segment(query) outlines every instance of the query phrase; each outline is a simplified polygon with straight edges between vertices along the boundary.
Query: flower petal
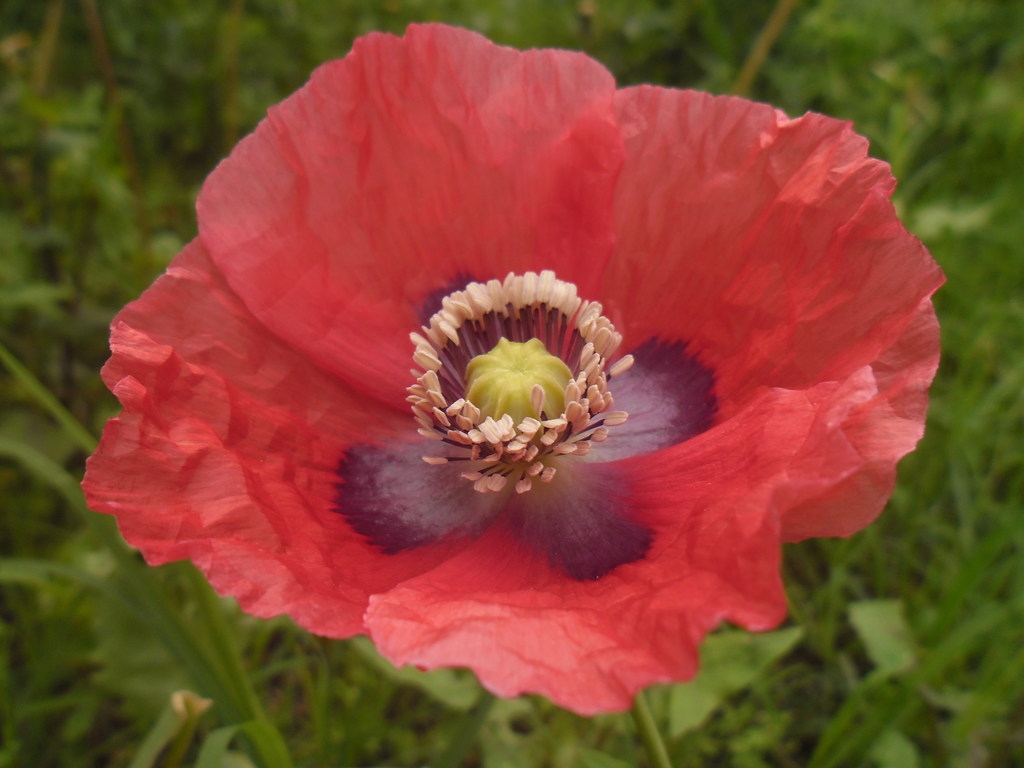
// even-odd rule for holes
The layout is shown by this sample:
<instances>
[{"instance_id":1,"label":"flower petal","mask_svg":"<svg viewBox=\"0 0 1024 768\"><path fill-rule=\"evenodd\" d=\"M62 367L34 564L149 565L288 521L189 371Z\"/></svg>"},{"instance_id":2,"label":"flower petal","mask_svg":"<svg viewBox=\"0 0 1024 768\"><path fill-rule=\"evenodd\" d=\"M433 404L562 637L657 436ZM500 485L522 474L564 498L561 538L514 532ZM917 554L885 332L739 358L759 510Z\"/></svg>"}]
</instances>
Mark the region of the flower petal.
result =
<instances>
[{"instance_id":1,"label":"flower petal","mask_svg":"<svg viewBox=\"0 0 1024 768\"><path fill-rule=\"evenodd\" d=\"M164 277L114 319L111 344L113 356L104 369L104 378L125 409L107 424L97 452L89 460L83 486L91 509L116 514L123 535L154 564L191 558L220 593L235 596L245 610L262 617L286 613L312 631L341 637L363 631L362 616L369 594L389 588L448 556L443 546L391 557L380 556L333 511L337 463L355 436L362 438L368 421L377 427L377 438L408 431L409 418L363 400L264 329L225 285L198 239L173 261Z\"/></svg>"},{"instance_id":2,"label":"flower petal","mask_svg":"<svg viewBox=\"0 0 1024 768\"><path fill-rule=\"evenodd\" d=\"M619 247L608 271L603 299L613 308L611 316L628 341L660 334L662 338L686 340L714 372L723 419L737 410L763 386L799 389L825 379L841 379L877 358L907 326L920 303L940 286L943 275L920 243L901 226L888 199L895 184L885 163L866 157L867 142L843 122L812 113L792 120L770 107L735 98L648 87L620 90L617 103L628 154L614 208Z\"/></svg>"},{"instance_id":3,"label":"flower petal","mask_svg":"<svg viewBox=\"0 0 1024 768\"><path fill-rule=\"evenodd\" d=\"M649 552L640 563L622 565L595 582L565 582L554 569L525 558L510 545L498 527L442 565L372 599L365 619L378 648L396 663L411 663L428 668L457 665L471 667L490 690L505 697L533 691L581 714L626 709L638 689L655 682L686 679L697 669L697 645L706 633L724 619L758 631L776 626L786 612L779 571L780 524L795 496L808 489L809 463L819 448L832 444L818 460L817 477L832 480L816 487L836 487L862 470L863 458L843 434L843 419L874 400L881 379L867 366L841 382L823 382L803 391L776 389L762 391L730 419L692 439L659 452L593 468L609 470L625 485L617 491L631 518L655 533ZM929 337L927 316L912 336ZM822 515L828 500L819 498Z\"/></svg>"},{"instance_id":4,"label":"flower petal","mask_svg":"<svg viewBox=\"0 0 1024 768\"><path fill-rule=\"evenodd\" d=\"M643 560L620 566L595 582L568 582L556 568L513 547L499 525L446 563L372 599L365 620L377 647L396 664L415 664L422 667L469 666L488 689L504 697L533 691L581 714L627 709L637 690L652 683L688 679L698 668L697 646L706 633L725 619L759 631L772 628L785 616L785 601L779 573L779 521L773 502L779 484L786 479L788 462L813 423L817 407L804 393L776 390L762 393L735 418L673 448L609 465L590 465L616 478L628 518L654 532L650 548Z\"/></svg>"},{"instance_id":5,"label":"flower petal","mask_svg":"<svg viewBox=\"0 0 1024 768\"><path fill-rule=\"evenodd\" d=\"M795 480L778 502L782 512L782 535L785 541L797 541L814 536L849 536L877 518L890 497L896 478L896 462L914 448L923 435L928 388L937 369L939 354L938 326L931 302L926 300L905 333L870 367L860 372L864 393L840 410L823 411L815 434L802 445L791 469Z\"/></svg>"},{"instance_id":6,"label":"flower petal","mask_svg":"<svg viewBox=\"0 0 1024 768\"><path fill-rule=\"evenodd\" d=\"M339 469L337 511L372 544L388 555L452 538L477 538L500 514L503 526L523 545L524 556L540 555L556 568L577 580L597 579L618 566L642 558L651 542L651 532L625 517L628 510L619 491L623 484L613 469L569 460L559 466L557 483L535 482L532 492L516 495L509 486L504 493L480 493L460 475L467 462L429 465L420 460L429 443L421 443L383 447L358 446L349 450Z\"/></svg>"},{"instance_id":7,"label":"flower petal","mask_svg":"<svg viewBox=\"0 0 1024 768\"><path fill-rule=\"evenodd\" d=\"M518 540L534 552L545 555L551 566L578 580L598 579L619 566L642 559L649 548L652 536L650 530L628 518L629 508L624 492L626 483L613 468L568 460L559 466L557 478L551 484L537 483L529 493L512 496L502 516Z\"/></svg>"},{"instance_id":8,"label":"flower petal","mask_svg":"<svg viewBox=\"0 0 1024 768\"><path fill-rule=\"evenodd\" d=\"M215 586L258 616L288 613L309 630L340 638L366 630L394 663L470 667L500 696L536 691L581 714L626 709L641 686L691 677L703 636L723 620L761 631L781 622L786 607L779 572L780 542L815 535L847 535L875 517L891 490L897 460L919 440L939 347L930 297L942 273L897 220L888 199L895 182L847 125L815 114L792 120L761 104L647 87L618 93L604 68L578 54L502 50L470 32L426 25L397 38L371 34L282 105L215 171L199 199L200 235L146 294L116 317L105 379L125 408L107 427L83 483L92 508L117 515L124 535L154 563L191 557ZM410 331L457 277L485 278L551 267L602 303L638 359L630 378L613 378L612 393L633 418L586 462L566 455L553 485L522 497L478 494L449 467L424 465L403 402Z\"/></svg>"},{"instance_id":9,"label":"flower petal","mask_svg":"<svg viewBox=\"0 0 1024 768\"><path fill-rule=\"evenodd\" d=\"M631 351L635 363L626 373L613 379L609 387L614 399L616 409L628 412L628 421L612 429L607 441L595 447L590 455L594 461L604 462L658 451L691 438L711 427L716 410L713 374L688 352L681 342L665 342L658 339L650 339Z\"/></svg>"},{"instance_id":10,"label":"flower petal","mask_svg":"<svg viewBox=\"0 0 1024 768\"><path fill-rule=\"evenodd\" d=\"M395 404L402 402L409 358L408 332L420 324L415 307L458 273L490 278L558 264L574 270L582 291L592 294L600 269L611 253L612 235L608 212L623 154L614 115L614 81L605 69L582 54L551 50L522 52L496 46L473 32L436 25L410 27L403 39L376 33L360 39L347 57L317 69L308 85L270 111L270 115L210 176L198 200L200 232L214 259L249 310L275 334L368 395Z\"/></svg>"},{"instance_id":11,"label":"flower petal","mask_svg":"<svg viewBox=\"0 0 1024 768\"><path fill-rule=\"evenodd\" d=\"M339 469L340 482L336 510L348 520L352 527L385 553L391 554L433 543L452 534L470 536L479 534L501 510L505 499L503 494L477 492L471 483L459 476L467 463L454 461L443 465L430 465L421 460L433 443L423 440L413 444L390 445L385 447L357 446L349 450Z\"/></svg>"}]
</instances>

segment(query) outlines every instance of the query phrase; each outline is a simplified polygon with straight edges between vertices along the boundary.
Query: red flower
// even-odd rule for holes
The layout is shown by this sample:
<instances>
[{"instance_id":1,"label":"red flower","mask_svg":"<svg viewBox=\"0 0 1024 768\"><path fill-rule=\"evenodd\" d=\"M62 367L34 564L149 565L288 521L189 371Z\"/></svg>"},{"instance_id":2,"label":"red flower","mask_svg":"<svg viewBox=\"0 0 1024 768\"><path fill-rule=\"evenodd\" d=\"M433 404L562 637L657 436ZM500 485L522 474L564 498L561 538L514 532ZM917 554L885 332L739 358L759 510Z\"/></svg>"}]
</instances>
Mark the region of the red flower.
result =
<instances>
[{"instance_id":1,"label":"red flower","mask_svg":"<svg viewBox=\"0 0 1024 768\"><path fill-rule=\"evenodd\" d=\"M928 386L938 363L938 330L930 299L944 277L920 243L900 226L889 200L895 181L848 124L812 113L796 119L742 99L652 87L618 89L603 67L579 53L506 50L462 29L411 27L403 38L371 34L278 107L212 174L198 199L199 235L148 291L115 318L105 379L125 408L107 427L83 483L92 508L117 515L123 535L154 564L188 557L223 592L260 617L286 613L312 632L340 638L366 632L395 664L469 667L499 696L536 691L581 714L624 709L641 686L693 676L700 639L724 619L757 631L777 626L786 606L779 575L780 542L852 534L878 515L893 487L896 463L922 436ZM549 391L537 435L465 406L465 362L504 335L518 342L537 334L571 369L600 330L582 392ZM571 284L607 316L581 328ZM412 376L408 336L426 322ZM420 424L408 417L409 385ZM535 488L512 490L526 476Z\"/></svg>"}]
</instances>

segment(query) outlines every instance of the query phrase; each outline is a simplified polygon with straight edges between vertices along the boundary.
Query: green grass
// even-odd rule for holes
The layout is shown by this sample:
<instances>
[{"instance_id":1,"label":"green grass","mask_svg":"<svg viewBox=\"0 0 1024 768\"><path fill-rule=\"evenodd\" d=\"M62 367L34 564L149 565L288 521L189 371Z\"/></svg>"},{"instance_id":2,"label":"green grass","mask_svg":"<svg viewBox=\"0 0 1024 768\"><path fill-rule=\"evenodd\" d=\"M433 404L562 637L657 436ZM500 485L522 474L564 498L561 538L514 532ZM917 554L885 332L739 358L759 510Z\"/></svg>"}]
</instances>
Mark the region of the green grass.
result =
<instances>
[{"instance_id":1,"label":"green grass","mask_svg":"<svg viewBox=\"0 0 1024 768\"><path fill-rule=\"evenodd\" d=\"M725 635L708 650L709 666L695 687L654 689L649 701L678 766L1023 766L1024 760L1024 221L1024 5L1000 0L821 0L817 2L612 0L585 3L532 0L154 2L142 13L136 0L11 0L0 7L0 337L5 353L0 372L0 766L140 766L157 753L157 765L245 765L242 753L270 765L339 765L625 766L646 764L628 716L577 717L534 698L490 703L468 673L393 671L363 642L331 642L311 636L284 620L257 621L216 597L188 564L149 569L120 544L110 520L87 512L76 486L91 439L117 406L96 375L107 355L107 325L115 310L138 294L196 231L192 203L202 178L269 106L299 86L317 63L344 54L356 34L430 18L476 28L502 43L584 49L608 65L623 84L653 82L725 92L738 87L795 115L810 109L852 120L901 179L896 201L909 227L924 240L950 279L936 298L945 347L924 442L901 466L898 490L880 521L852 539L805 542L784 551L793 634L748 640ZM168 709L170 693L183 687L215 700L211 709L181 719ZM791 10L762 63L743 67L772 13Z\"/></svg>"}]
</instances>

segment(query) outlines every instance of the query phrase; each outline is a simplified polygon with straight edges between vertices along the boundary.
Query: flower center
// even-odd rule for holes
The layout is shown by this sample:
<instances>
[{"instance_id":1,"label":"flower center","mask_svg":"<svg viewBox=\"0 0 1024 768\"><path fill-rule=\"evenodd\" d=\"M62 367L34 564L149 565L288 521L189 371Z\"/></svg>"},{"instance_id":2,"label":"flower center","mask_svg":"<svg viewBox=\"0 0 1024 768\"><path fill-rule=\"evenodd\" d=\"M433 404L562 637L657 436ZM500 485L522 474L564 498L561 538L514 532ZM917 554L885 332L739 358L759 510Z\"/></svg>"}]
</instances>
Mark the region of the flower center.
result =
<instances>
[{"instance_id":1,"label":"flower center","mask_svg":"<svg viewBox=\"0 0 1024 768\"><path fill-rule=\"evenodd\" d=\"M466 370L466 398L480 408L482 415L500 419L504 414L508 414L516 424L538 413L534 403L534 388L539 387L543 396L542 401L550 412L561 413L564 408L564 388L574 377L563 361L548 352L539 339L533 338L526 342L514 342L502 337L490 352L471 358Z\"/></svg>"},{"instance_id":2,"label":"flower center","mask_svg":"<svg viewBox=\"0 0 1024 768\"><path fill-rule=\"evenodd\" d=\"M579 299L574 285L556 279L551 271L470 284L444 298L441 309L423 328L423 334L410 334L416 348L412 359L424 370L407 392L422 435L440 443L438 454L422 457L430 464L466 461L467 471L460 474L480 492L501 491L512 481L518 494L530 491L534 481L552 482L562 456L586 456L593 444L607 440L609 428L625 422L628 414L615 410L607 380L628 370L634 360L628 354L604 370L622 339L597 303Z\"/></svg>"}]
</instances>

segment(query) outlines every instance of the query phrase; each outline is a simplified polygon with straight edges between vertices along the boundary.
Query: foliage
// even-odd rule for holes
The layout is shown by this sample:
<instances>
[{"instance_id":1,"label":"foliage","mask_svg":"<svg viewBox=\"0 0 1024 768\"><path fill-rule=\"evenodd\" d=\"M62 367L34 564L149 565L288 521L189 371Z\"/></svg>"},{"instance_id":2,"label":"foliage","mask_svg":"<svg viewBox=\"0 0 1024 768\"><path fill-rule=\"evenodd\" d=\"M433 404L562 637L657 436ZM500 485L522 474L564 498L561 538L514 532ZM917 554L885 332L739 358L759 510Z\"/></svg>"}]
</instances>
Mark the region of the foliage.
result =
<instances>
[{"instance_id":1,"label":"foliage","mask_svg":"<svg viewBox=\"0 0 1024 768\"><path fill-rule=\"evenodd\" d=\"M491 702L465 672L393 671L366 643L319 640L283 621L252 620L214 596L188 565L148 569L120 544L108 520L86 512L76 486L92 438L116 407L96 374L106 357L107 324L117 308L138 295L196 230L192 203L203 177L268 107L299 86L318 63L344 53L355 36L372 29L399 31L410 21L439 20L471 27L509 45L581 48L607 64L623 83L653 82L725 92L740 88L795 115L810 108L852 120L901 179L897 204L947 272L950 281L937 297L945 350L923 447L901 464L901 480L889 509L876 525L849 540L807 542L785 550L793 629L747 642L726 634L709 642L707 670L692 686L653 690L650 700L677 766L1024 766L1024 530L1018 520L1024 505L1024 266L1021 251L1024 152L1024 5L996 0L860 0L778 0L383 0L170 0L142 5L134 0L7 0L0 9L0 495L0 765L286 765L285 745L296 765L617 766L643 764L631 725L624 717L578 718L537 699ZM766 59L747 58L759 40L771 46Z\"/></svg>"}]
</instances>

